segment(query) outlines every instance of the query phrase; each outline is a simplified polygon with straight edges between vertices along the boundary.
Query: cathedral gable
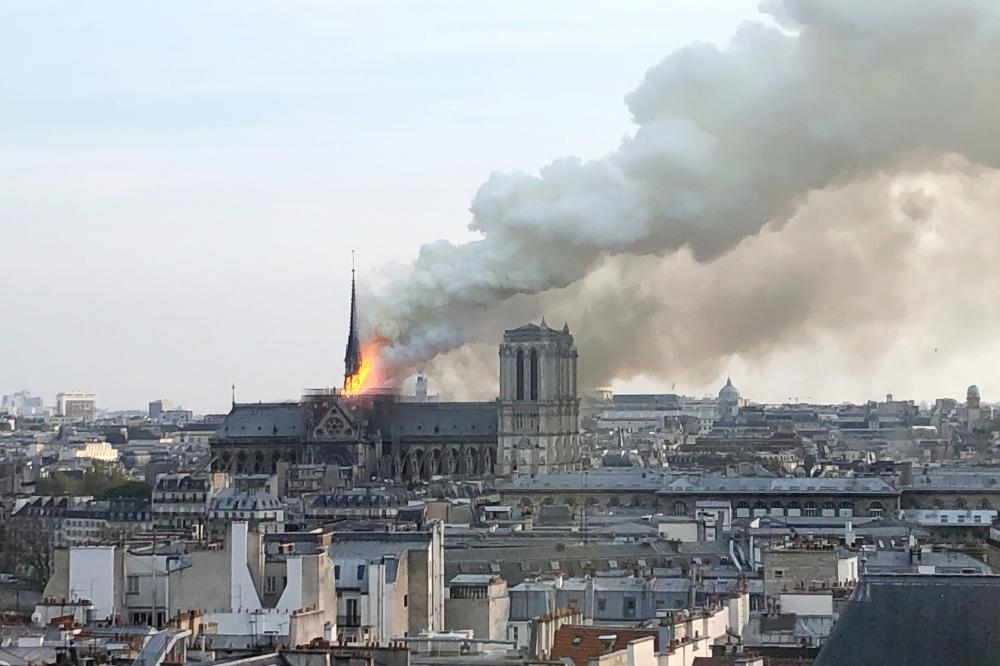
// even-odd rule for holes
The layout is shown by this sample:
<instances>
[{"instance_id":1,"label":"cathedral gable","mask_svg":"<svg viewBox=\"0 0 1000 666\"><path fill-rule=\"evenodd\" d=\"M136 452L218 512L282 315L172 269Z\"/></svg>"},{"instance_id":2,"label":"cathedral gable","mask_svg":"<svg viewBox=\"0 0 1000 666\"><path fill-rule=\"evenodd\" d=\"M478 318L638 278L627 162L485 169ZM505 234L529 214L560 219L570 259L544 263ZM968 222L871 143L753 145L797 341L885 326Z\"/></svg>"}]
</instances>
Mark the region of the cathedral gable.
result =
<instances>
[{"instance_id":1,"label":"cathedral gable","mask_svg":"<svg viewBox=\"0 0 1000 666\"><path fill-rule=\"evenodd\" d=\"M314 439L352 439L357 437L357 431L353 418L343 407L339 402L335 401L320 419L313 431Z\"/></svg>"}]
</instances>

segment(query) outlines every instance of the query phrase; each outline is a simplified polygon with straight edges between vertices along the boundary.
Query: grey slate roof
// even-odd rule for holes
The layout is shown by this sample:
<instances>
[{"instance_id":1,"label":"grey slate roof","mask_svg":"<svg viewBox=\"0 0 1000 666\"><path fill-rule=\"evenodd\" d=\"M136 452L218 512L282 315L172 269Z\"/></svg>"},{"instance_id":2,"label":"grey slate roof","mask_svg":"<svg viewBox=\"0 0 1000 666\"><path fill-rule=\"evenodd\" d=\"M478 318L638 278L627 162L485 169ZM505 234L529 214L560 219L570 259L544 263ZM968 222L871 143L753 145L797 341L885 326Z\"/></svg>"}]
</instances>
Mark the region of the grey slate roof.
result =
<instances>
[{"instance_id":1,"label":"grey slate roof","mask_svg":"<svg viewBox=\"0 0 1000 666\"><path fill-rule=\"evenodd\" d=\"M33 664L46 663L55 663L56 657L56 649L49 647L9 647L5 648L0 648L0 663L8 664L11 666L27 666Z\"/></svg>"},{"instance_id":2,"label":"grey slate roof","mask_svg":"<svg viewBox=\"0 0 1000 666\"><path fill-rule=\"evenodd\" d=\"M334 541L330 546L327 552L332 563L336 566L341 567L341 576L338 580L338 584L345 587L355 587L361 583L357 578L357 573L353 566L360 561L365 564L372 563L385 563L387 582L391 583L395 582L400 559L404 557L407 549L407 543L390 543L374 541Z\"/></svg>"},{"instance_id":3,"label":"grey slate roof","mask_svg":"<svg viewBox=\"0 0 1000 666\"><path fill-rule=\"evenodd\" d=\"M217 437L223 439L245 439L283 437L302 438L306 436L306 422L309 415L309 410L298 403L258 403L254 404L236 404L215 433Z\"/></svg>"},{"instance_id":4,"label":"grey slate roof","mask_svg":"<svg viewBox=\"0 0 1000 666\"><path fill-rule=\"evenodd\" d=\"M308 504L312 507L394 507L407 506L410 500L418 498L416 493L400 488L379 489L359 488L337 493L316 495Z\"/></svg>"},{"instance_id":5,"label":"grey slate roof","mask_svg":"<svg viewBox=\"0 0 1000 666\"><path fill-rule=\"evenodd\" d=\"M164 475L157 480L154 490L159 492L170 491L190 491L207 492L210 488L210 482L206 476L182 473L180 474L170 474Z\"/></svg>"},{"instance_id":6,"label":"grey slate roof","mask_svg":"<svg viewBox=\"0 0 1000 666\"><path fill-rule=\"evenodd\" d=\"M448 581L448 585L490 585L496 576L489 574L459 574Z\"/></svg>"},{"instance_id":7,"label":"grey slate roof","mask_svg":"<svg viewBox=\"0 0 1000 666\"><path fill-rule=\"evenodd\" d=\"M895 550L862 551L861 555L864 560L863 565L869 573L915 573L919 567L934 567L935 573L942 574L989 574L993 573L988 565L967 554L958 552L934 552L922 553L911 561L910 551Z\"/></svg>"},{"instance_id":8,"label":"grey slate roof","mask_svg":"<svg viewBox=\"0 0 1000 666\"><path fill-rule=\"evenodd\" d=\"M285 504L266 492L238 492L231 488L225 488L218 493L210 500L210 509L216 511L263 511L283 509Z\"/></svg>"},{"instance_id":9,"label":"grey slate roof","mask_svg":"<svg viewBox=\"0 0 1000 666\"><path fill-rule=\"evenodd\" d=\"M378 404L369 426L371 430L380 429L384 436L394 437L443 439L450 438L496 437L498 420L496 402L431 402L425 403L392 401Z\"/></svg>"},{"instance_id":10,"label":"grey slate roof","mask_svg":"<svg viewBox=\"0 0 1000 666\"><path fill-rule=\"evenodd\" d=\"M533 477L529 475L520 476L510 480L498 480L496 486L498 491L504 492L562 490L573 490L578 491L584 489L593 491L606 490L658 490L669 482L677 478L677 474L663 470L631 467L629 468L606 468L585 472L572 472L540 475Z\"/></svg>"},{"instance_id":11,"label":"grey slate roof","mask_svg":"<svg viewBox=\"0 0 1000 666\"><path fill-rule=\"evenodd\" d=\"M328 555L333 561L348 560L355 560L378 561L386 555L400 556L408 550L410 544L403 542L369 541L350 541L333 541L328 549Z\"/></svg>"},{"instance_id":12,"label":"grey slate roof","mask_svg":"<svg viewBox=\"0 0 1000 666\"><path fill-rule=\"evenodd\" d=\"M678 567L699 556L706 565L719 565L724 552L714 549L715 544L700 544L691 552L677 552L666 542L609 543L579 545L552 543L532 543L532 538L497 540L488 547L448 547L445 556L445 571L448 578L460 574L499 574L512 586L536 575L560 572L570 577L581 577L589 573L598 577L606 575L622 577L629 570L639 569L649 572L656 568ZM729 575L735 576L738 572L732 565L720 565Z\"/></svg>"},{"instance_id":13,"label":"grey slate roof","mask_svg":"<svg viewBox=\"0 0 1000 666\"><path fill-rule=\"evenodd\" d=\"M1000 666L1000 576L881 575L864 577L855 590L815 661L815 666L881 666L897 664L911 666Z\"/></svg>"},{"instance_id":14,"label":"grey slate roof","mask_svg":"<svg viewBox=\"0 0 1000 666\"><path fill-rule=\"evenodd\" d=\"M872 477L834 478L783 478L751 477L682 477L672 481L663 492L667 494L689 493L694 494L716 493L721 494L810 494L822 495L837 494L896 495L900 492L881 479Z\"/></svg>"},{"instance_id":15,"label":"grey slate roof","mask_svg":"<svg viewBox=\"0 0 1000 666\"><path fill-rule=\"evenodd\" d=\"M711 494L734 495L759 494L793 494L808 495L851 494L896 496L900 491L879 478L869 477L837 478L783 478L759 476L724 477L716 476L697 476L664 470L632 467L634 468L605 468L584 473L576 472L521 477L496 483L499 492L574 490L620 490L624 492L638 490L652 490L671 495L683 494L700 495Z\"/></svg>"},{"instance_id":16,"label":"grey slate roof","mask_svg":"<svg viewBox=\"0 0 1000 666\"><path fill-rule=\"evenodd\" d=\"M913 483L909 487L915 490L948 491L975 490L995 492L1000 491L1000 468L992 467L980 468L928 468L926 475L921 468L914 468L913 473Z\"/></svg>"},{"instance_id":17,"label":"grey slate roof","mask_svg":"<svg viewBox=\"0 0 1000 666\"><path fill-rule=\"evenodd\" d=\"M612 399L615 406L650 405L671 409L678 409L684 406L684 398L676 394L614 394Z\"/></svg>"}]
</instances>

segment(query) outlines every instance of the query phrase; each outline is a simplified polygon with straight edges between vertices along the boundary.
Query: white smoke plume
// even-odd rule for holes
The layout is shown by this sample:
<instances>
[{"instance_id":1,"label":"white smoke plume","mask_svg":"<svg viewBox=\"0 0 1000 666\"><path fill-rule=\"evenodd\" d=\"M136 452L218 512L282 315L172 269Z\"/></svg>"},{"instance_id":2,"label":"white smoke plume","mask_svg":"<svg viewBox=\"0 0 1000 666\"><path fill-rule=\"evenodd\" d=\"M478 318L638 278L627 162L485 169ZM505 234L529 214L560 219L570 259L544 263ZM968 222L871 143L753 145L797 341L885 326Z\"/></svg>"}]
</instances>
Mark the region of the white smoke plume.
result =
<instances>
[{"instance_id":1,"label":"white smoke plume","mask_svg":"<svg viewBox=\"0 0 1000 666\"><path fill-rule=\"evenodd\" d=\"M704 375L732 354L766 354L783 342L844 327L845 321L899 317L902 303L873 309L863 297L848 313L828 307L837 282L856 290L900 271L917 236L898 219L918 225L933 210L932 198L917 189L898 193L892 177L969 170L969 165L1000 166L1000 4L992 0L785 0L761 5L779 27L747 22L725 48L695 43L666 57L625 100L638 129L601 160L558 159L534 174L493 174L474 197L470 227L483 237L461 246L438 240L423 247L408 274L379 296L368 324L385 343L384 358L397 377L473 342L496 341L497 331L543 309L571 321L592 384L642 373ZM720 273L728 260L740 264L737 276ZM802 210L803 221L793 230L788 222ZM621 343L642 334L647 344Z\"/></svg>"}]
</instances>

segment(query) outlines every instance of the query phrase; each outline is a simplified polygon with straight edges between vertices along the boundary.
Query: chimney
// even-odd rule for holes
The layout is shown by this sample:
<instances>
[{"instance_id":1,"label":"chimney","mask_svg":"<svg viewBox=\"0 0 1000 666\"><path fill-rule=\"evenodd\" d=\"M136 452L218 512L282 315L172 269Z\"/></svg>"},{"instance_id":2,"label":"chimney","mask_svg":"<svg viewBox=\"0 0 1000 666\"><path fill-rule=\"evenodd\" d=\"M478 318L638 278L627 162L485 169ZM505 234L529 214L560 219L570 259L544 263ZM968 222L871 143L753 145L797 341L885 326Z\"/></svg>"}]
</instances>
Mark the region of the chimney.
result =
<instances>
[{"instance_id":1,"label":"chimney","mask_svg":"<svg viewBox=\"0 0 1000 666\"><path fill-rule=\"evenodd\" d=\"M900 465L899 485L903 486L909 486L913 484L912 462L905 462Z\"/></svg>"}]
</instances>

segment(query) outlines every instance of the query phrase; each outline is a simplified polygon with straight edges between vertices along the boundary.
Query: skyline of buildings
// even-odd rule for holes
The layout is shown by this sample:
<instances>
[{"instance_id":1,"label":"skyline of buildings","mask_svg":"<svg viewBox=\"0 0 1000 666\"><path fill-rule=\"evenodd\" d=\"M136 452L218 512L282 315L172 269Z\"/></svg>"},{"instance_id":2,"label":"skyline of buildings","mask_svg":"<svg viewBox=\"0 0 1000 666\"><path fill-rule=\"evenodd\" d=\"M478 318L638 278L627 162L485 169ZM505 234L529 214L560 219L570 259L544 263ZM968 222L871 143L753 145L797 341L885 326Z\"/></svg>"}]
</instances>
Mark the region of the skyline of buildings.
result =
<instances>
[{"instance_id":1,"label":"skyline of buildings","mask_svg":"<svg viewBox=\"0 0 1000 666\"><path fill-rule=\"evenodd\" d=\"M925 408L897 396L854 404L760 404L730 377L710 397L577 390L578 354L569 325L552 329L544 320L505 330L498 351L497 400L453 402L435 394L426 377L410 392L305 389L297 402L231 402L227 413L199 416L162 397L133 414L103 415L92 392L62 392L57 407L0 421L0 607L27 619L18 645L0 645L0 658L33 656L51 664L70 637L85 637L97 663L120 661L240 666L242 660L294 659L303 645L324 658L374 658L404 666L434 666L443 657L467 666L546 666L567 657L580 666L625 663L647 666L700 666L699 659L768 666L768 659L791 658L806 666L855 642L855 595L884 595L883 577L904 581L918 596L938 585L957 595L969 579L993 580L1000 567L1000 416L973 384L962 399L940 398ZM4 404L40 407L24 392L8 396ZM345 369L359 368L357 356L347 355Z\"/></svg>"},{"instance_id":2,"label":"skyline of buildings","mask_svg":"<svg viewBox=\"0 0 1000 666\"><path fill-rule=\"evenodd\" d=\"M1000 314L989 288L1000 280L1000 141L998 134L1000 2L777 0L490 3L225 2L109 3L0 3L2 83L0 182L6 322L0 377L0 666L1000 666L1000 375Z\"/></svg>"}]
</instances>

